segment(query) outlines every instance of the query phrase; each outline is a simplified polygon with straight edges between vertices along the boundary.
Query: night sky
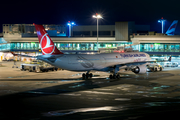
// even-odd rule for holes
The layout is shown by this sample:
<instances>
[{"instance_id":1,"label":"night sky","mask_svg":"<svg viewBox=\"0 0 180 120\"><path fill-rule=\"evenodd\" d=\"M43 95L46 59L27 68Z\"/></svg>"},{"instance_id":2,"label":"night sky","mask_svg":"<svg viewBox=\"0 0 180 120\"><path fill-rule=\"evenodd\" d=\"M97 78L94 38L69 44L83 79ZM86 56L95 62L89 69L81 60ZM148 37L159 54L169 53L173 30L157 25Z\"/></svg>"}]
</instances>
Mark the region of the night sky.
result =
<instances>
[{"instance_id":1,"label":"night sky","mask_svg":"<svg viewBox=\"0 0 180 120\"><path fill-rule=\"evenodd\" d=\"M174 20L180 20L180 0L169 0L171 1L163 0L50 0L46 1L46 0L41 1L35 0L28 1L26 0L18 2L19 1L7 1L3 0L0 7L1 15L0 24L15 24L23 24L21 23L30 24L34 23L41 24L65 24L69 21L74 21L78 25L96 25L96 20L92 18L92 14L98 13L102 14L104 19L100 20L99 24L104 25L114 25L116 21L135 21L136 24L143 25L150 25L152 31L161 32L161 24L156 21L162 17L166 18L165 32ZM176 29L176 34L180 34L180 22ZM1 26L0 31L2 33L2 28Z\"/></svg>"}]
</instances>

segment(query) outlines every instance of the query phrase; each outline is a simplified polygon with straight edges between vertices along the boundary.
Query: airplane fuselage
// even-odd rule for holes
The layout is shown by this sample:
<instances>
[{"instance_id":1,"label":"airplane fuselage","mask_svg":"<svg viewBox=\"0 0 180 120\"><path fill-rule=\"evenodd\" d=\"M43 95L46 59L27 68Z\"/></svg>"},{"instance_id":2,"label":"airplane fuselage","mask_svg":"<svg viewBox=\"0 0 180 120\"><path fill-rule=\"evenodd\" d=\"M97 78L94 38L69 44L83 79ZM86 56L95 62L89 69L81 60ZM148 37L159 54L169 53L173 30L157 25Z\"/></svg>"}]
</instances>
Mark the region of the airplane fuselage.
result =
<instances>
[{"instance_id":1,"label":"airplane fuselage","mask_svg":"<svg viewBox=\"0 0 180 120\"><path fill-rule=\"evenodd\" d=\"M63 54L57 57L53 61L49 59L44 59L44 61L50 63L50 64L60 68L72 71L92 71L90 70L108 71L108 69L105 69L105 68L116 65L121 64L141 62L144 61L144 62L147 61L151 60L151 59L148 54L141 52L127 52L125 53L110 53L92 54Z\"/></svg>"}]
</instances>

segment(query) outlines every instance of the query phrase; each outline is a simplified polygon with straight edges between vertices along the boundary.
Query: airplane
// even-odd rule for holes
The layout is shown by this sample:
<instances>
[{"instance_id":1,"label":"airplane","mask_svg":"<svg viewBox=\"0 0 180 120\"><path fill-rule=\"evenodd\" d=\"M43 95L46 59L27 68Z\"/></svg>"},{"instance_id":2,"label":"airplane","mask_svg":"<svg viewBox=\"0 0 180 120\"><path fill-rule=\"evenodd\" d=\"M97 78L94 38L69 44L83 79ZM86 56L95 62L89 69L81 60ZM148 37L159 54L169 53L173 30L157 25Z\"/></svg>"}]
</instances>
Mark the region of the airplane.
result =
<instances>
[{"instance_id":1,"label":"airplane","mask_svg":"<svg viewBox=\"0 0 180 120\"><path fill-rule=\"evenodd\" d=\"M65 54L57 49L50 37L42 25L34 24L36 29L37 34L42 53L42 55L36 56L32 56L16 54L12 52L11 53L15 56L32 57L41 60L59 68L60 68L71 71L76 71L87 72L82 74L82 79L87 79L93 77L92 73L89 72L94 71L98 71L109 72L109 70L111 74L109 76L110 79L120 79L120 74L119 76L118 71L123 67L131 67L133 72L137 74L146 73L147 68L146 67L147 63L153 62L148 54L143 52L123 52L107 53L87 54Z\"/></svg>"},{"instance_id":2,"label":"airplane","mask_svg":"<svg viewBox=\"0 0 180 120\"><path fill-rule=\"evenodd\" d=\"M166 32L167 35L174 35L175 30L178 22L178 20L174 20L172 24L171 24L169 28Z\"/></svg>"}]
</instances>

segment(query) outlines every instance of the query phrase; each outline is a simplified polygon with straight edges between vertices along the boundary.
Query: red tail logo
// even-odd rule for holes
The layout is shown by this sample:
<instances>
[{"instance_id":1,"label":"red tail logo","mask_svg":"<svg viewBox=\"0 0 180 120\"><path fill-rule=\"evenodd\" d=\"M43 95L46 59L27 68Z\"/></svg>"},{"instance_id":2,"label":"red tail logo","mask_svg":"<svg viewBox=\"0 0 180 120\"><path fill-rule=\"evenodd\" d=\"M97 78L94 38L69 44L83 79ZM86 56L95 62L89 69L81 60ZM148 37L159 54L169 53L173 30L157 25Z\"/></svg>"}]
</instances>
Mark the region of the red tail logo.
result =
<instances>
[{"instance_id":1,"label":"red tail logo","mask_svg":"<svg viewBox=\"0 0 180 120\"><path fill-rule=\"evenodd\" d=\"M54 55L59 54L64 54L58 50L51 39L48 34L45 30L43 26L41 25L34 24L35 26L38 37L42 52L43 55L48 54Z\"/></svg>"},{"instance_id":2,"label":"red tail logo","mask_svg":"<svg viewBox=\"0 0 180 120\"><path fill-rule=\"evenodd\" d=\"M54 52L55 48L55 46L53 42L52 43L47 33L43 35L41 39L40 44L42 51L42 53L47 54L52 54Z\"/></svg>"}]
</instances>

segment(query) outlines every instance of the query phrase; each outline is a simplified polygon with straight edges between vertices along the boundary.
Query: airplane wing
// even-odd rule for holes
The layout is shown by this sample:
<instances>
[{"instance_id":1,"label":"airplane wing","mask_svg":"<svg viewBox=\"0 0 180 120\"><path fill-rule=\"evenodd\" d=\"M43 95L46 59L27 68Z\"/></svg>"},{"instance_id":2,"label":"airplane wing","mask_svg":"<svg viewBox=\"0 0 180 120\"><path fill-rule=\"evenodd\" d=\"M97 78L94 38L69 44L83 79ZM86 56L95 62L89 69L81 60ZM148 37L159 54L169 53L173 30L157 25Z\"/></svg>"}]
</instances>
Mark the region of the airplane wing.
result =
<instances>
[{"instance_id":1,"label":"airplane wing","mask_svg":"<svg viewBox=\"0 0 180 120\"><path fill-rule=\"evenodd\" d=\"M125 65L129 66L130 65L138 65L148 63L153 63L157 61L139 61L137 62L131 62L118 64L116 65L124 66Z\"/></svg>"},{"instance_id":2,"label":"airplane wing","mask_svg":"<svg viewBox=\"0 0 180 120\"><path fill-rule=\"evenodd\" d=\"M10 52L15 56L27 57L36 58L36 56L30 56L26 55L16 54L14 52Z\"/></svg>"},{"instance_id":3,"label":"airplane wing","mask_svg":"<svg viewBox=\"0 0 180 120\"><path fill-rule=\"evenodd\" d=\"M53 58L51 59L57 58L61 56L62 56L62 54L58 55L52 55L54 56L50 55L46 54L46 55L32 56L27 55L15 54L14 52L10 52L15 56L27 57L41 59L42 58L46 59L50 59Z\"/></svg>"}]
</instances>

